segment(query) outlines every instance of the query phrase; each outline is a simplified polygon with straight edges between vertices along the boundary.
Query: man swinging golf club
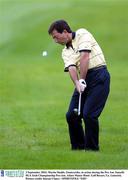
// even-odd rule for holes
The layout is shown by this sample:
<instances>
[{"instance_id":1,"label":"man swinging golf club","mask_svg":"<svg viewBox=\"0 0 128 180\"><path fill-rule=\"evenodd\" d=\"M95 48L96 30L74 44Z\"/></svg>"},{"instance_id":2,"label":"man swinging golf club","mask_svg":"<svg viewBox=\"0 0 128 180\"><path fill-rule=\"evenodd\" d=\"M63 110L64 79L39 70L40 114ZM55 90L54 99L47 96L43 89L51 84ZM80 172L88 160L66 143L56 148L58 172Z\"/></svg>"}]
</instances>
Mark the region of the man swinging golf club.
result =
<instances>
[{"instance_id":1,"label":"man swinging golf club","mask_svg":"<svg viewBox=\"0 0 128 180\"><path fill-rule=\"evenodd\" d=\"M48 31L50 35L51 35L55 42L65 46L62 52L62 57L64 61L65 66L64 71L68 72L75 86L75 90L74 90L66 117L69 129L70 140L71 144L71 150L81 150L83 149L88 150L99 151L99 121L98 119L105 105L109 92L110 80L110 76L106 66L106 62L102 51L100 47L90 32L85 29L79 29L75 32L71 30L70 26L68 24L65 20L57 20L51 24ZM85 130L83 129L82 122L82 118L85 125Z\"/></svg>"}]
</instances>

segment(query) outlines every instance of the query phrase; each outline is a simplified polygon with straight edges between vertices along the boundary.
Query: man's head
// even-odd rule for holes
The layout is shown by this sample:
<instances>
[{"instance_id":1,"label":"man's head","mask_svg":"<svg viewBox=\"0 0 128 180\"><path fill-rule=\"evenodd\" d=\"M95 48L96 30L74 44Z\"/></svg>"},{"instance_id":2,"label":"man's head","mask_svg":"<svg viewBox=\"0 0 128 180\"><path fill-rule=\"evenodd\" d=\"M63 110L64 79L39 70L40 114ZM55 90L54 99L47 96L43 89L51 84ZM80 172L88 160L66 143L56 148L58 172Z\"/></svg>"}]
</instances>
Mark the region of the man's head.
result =
<instances>
[{"instance_id":1,"label":"man's head","mask_svg":"<svg viewBox=\"0 0 128 180\"><path fill-rule=\"evenodd\" d=\"M50 25L48 32L52 37L56 43L58 43L62 45L64 45L71 41L72 39L72 31L67 22L63 20L59 20L54 22Z\"/></svg>"}]
</instances>

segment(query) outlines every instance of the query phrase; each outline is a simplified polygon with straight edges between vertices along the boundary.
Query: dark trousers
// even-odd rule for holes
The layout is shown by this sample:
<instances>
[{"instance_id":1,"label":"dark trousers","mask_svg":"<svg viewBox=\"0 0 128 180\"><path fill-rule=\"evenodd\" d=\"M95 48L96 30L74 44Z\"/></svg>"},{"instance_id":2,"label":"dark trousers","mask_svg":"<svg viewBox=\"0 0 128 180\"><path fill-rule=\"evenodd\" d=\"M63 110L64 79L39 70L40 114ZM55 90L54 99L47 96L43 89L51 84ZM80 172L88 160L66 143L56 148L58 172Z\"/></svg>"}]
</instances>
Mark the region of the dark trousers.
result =
<instances>
[{"instance_id":1,"label":"dark trousers","mask_svg":"<svg viewBox=\"0 0 128 180\"><path fill-rule=\"evenodd\" d=\"M110 77L109 73L106 68L107 67L102 67L104 68L93 70L88 70L88 72L85 80L87 84L87 88L85 90L82 94L81 107L81 114L82 115L78 116L74 113L74 108L78 108L79 94L75 88L72 98L71 99L71 100L68 112L67 111L66 117L69 129L70 140L72 149L80 149L95 150L99 150L99 121L98 119L104 107L109 93L110 85ZM82 118L85 126L85 129L83 129L82 120Z\"/></svg>"}]
</instances>

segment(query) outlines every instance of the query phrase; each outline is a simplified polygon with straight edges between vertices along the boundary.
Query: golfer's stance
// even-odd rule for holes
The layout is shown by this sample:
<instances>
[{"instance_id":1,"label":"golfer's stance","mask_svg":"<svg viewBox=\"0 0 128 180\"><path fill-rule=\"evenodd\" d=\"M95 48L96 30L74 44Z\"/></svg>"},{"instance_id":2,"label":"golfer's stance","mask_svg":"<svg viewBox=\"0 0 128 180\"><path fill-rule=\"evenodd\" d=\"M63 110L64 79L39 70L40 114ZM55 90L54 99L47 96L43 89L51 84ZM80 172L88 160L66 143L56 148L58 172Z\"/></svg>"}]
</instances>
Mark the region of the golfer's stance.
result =
<instances>
[{"instance_id":1,"label":"golfer's stance","mask_svg":"<svg viewBox=\"0 0 128 180\"><path fill-rule=\"evenodd\" d=\"M99 151L99 123L98 119L105 105L109 92L110 80L110 76L106 66L106 62L102 51L100 47L90 32L83 28L73 32L65 20L59 20L54 22L50 26L48 31L50 35L51 35L55 42L65 46L62 52L62 57L64 61L65 66L64 71L68 72L75 86L75 89L73 93L68 111L66 115L67 123L68 123L71 146L71 150L83 150L81 149ZM82 124L82 119L84 120L85 130L83 129Z\"/></svg>"}]
</instances>

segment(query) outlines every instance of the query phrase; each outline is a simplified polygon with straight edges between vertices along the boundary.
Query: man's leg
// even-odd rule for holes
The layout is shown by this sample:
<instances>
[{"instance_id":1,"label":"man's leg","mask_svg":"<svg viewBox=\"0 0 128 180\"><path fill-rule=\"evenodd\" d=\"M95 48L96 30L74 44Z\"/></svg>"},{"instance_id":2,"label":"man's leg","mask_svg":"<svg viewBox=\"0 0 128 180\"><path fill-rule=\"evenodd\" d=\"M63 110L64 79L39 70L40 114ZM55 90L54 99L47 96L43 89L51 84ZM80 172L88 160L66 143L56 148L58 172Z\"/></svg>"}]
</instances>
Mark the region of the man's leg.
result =
<instances>
[{"instance_id":1,"label":"man's leg","mask_svg":"<svg viewBox=\"0 0 128 180\"><path fill-rule=\"evenodd\" d=\"M86 149L97 150L99 150L99 123L98 118L100 115L105 105L109 92L109 86L110 80L109 78L105 78L107 79L103 82L98 82L95 86L91 87L89 91L88 90L88 95L85 102L83 110L83 116L85 124L85 143Z\"/></svg>"},{"instance_id":2,"label":"man's leg","mask_svg":"<svg viewBox=\"0 0 128 180\"><path fill-rule=\"evenodd\" d=\"M70 137L71 147L73 150L78 149L84 149L85 147L85 141L84 132L83 130L81 117L75 114L74 111L75 108L78 108L79 97L79 93L75 90L72 97L70 104L69 109L66 115L67 123L68 123L69 133Z\"/></svg>"}]
</instances>

